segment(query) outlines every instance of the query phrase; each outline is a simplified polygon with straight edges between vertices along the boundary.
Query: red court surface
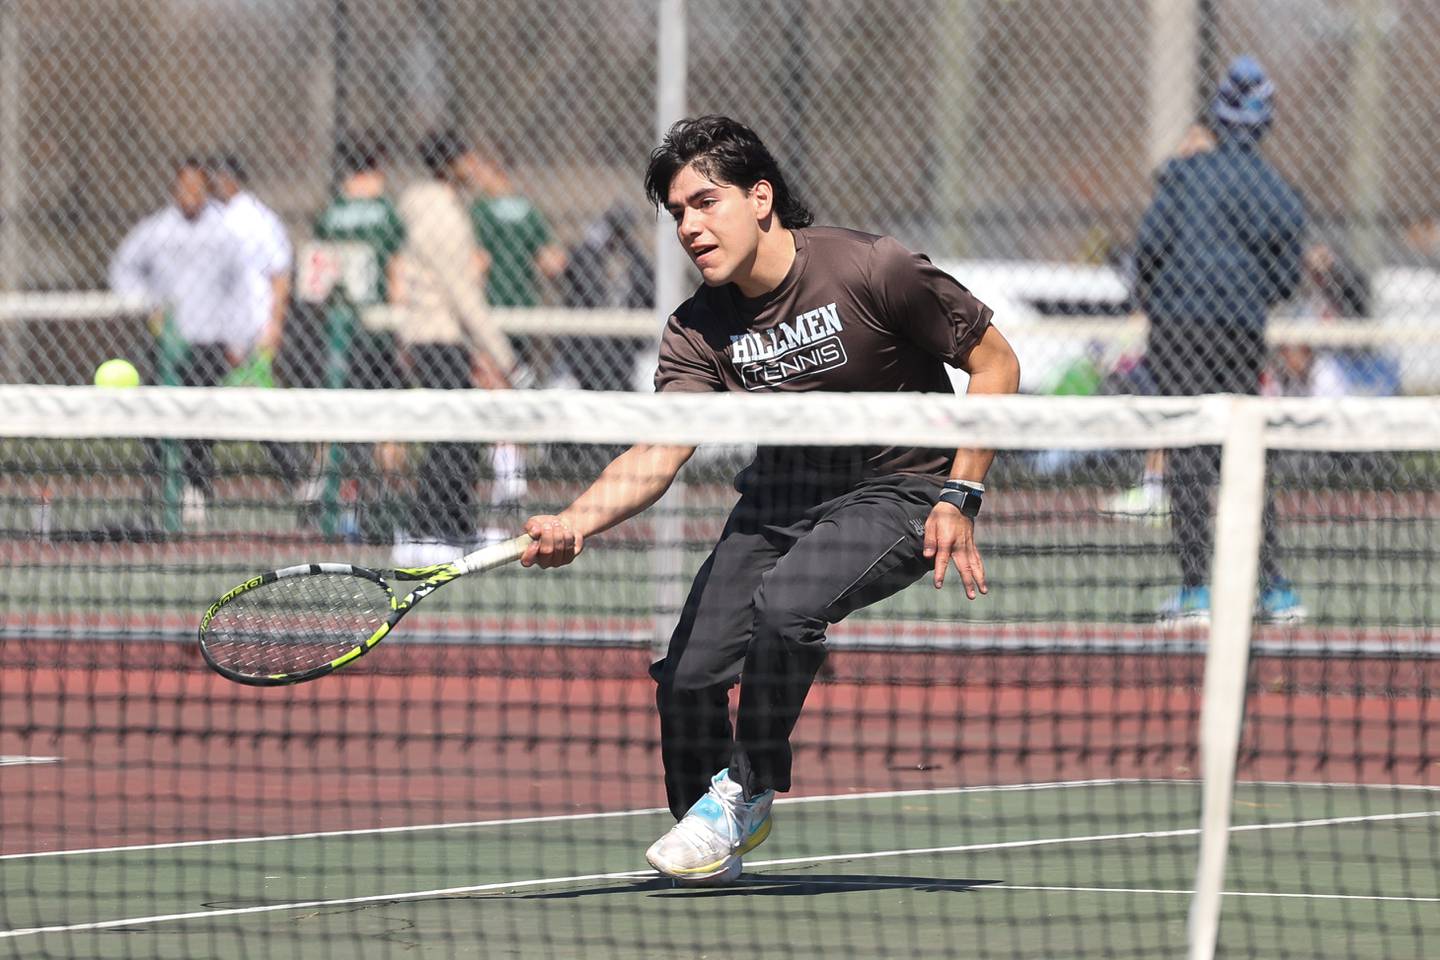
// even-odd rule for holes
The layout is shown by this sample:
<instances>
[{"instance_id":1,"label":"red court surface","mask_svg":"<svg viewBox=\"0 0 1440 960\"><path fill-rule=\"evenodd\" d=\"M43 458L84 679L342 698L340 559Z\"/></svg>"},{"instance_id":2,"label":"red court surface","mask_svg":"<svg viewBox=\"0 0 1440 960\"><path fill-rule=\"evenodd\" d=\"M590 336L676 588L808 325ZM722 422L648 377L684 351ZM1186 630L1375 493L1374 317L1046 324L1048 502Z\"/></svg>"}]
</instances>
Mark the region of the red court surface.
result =
<instances>
[{"instance_id":1,"label":"red court surface","mask_svg":"<svg viewBox=\"0 0 1440 960\"><path fill-rule=\"evenodd\" d=\"M663 805L647 652L639 649L406 647L378 651L347 671L296 687L254 688L231 684L205 669L192 645L17 642L0 647L0 756L60 759L0 766L0 854L633 809ZM1198 776L1197 732L1203 662L1197 654L862 653L836 652L810 697L795 737L797 795L1109 778L1189 779ZM1240 776L1250 780L1440 785L1440 713L1428 695L1440 679L1440 661L1261 657L1255 662Z\"/></svg>"}]
</instances>

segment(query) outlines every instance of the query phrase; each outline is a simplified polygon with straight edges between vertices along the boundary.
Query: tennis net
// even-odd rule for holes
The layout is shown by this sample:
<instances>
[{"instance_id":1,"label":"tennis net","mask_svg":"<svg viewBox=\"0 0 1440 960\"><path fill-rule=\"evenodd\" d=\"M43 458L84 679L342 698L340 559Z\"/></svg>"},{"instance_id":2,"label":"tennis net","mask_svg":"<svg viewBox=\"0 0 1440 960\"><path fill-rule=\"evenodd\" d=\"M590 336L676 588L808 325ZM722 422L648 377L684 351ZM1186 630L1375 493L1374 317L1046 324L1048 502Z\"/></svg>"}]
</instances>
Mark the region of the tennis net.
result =
<instances>
[{"instance_id":1,"label":"tennis net","mask_svg":"<svg viewBox=\"0 0 1440 960\"><path fill-rule=\"evenodd\" d=\"M1440 931L1440 732L1435 588L1440 573L1440 401L1428 399L955 398L935 395L663 396L582 392L360 391L0 386L0 552L5 559L0 656L0 952L20 956L967 956L1416 956ZM738 497L731 481L759 444L774 463L804 466L801 484L766 487L775 497L810 497L852 459L817 447L997 448L977 532L990 593L967 602L953 570L941 592L924 577L837 622L793 736L794 788L775 805L773 834L729 888L680 888L645 869L644 849L669 827L651 668L682 615L686 593ZM593 540L572 567L545 571L514 566L454 582L429 597L373 652L330 677L291 688L242 688L207 671L193 642L200 615L218 595L260 571L302 562L340 560L382 569L515 533L523 516L561 509L628 443L701 445L656 507ZM1149 450L1166 449L1171 476L1200 488L1223 447L1207 623L1192 609L1161 619L1181 582L1171 527L1177 503L1119 511L1113 498L1138 482ZM876 586L864 577L842 585L833 603Z\"/></svg>"}]
</instances>

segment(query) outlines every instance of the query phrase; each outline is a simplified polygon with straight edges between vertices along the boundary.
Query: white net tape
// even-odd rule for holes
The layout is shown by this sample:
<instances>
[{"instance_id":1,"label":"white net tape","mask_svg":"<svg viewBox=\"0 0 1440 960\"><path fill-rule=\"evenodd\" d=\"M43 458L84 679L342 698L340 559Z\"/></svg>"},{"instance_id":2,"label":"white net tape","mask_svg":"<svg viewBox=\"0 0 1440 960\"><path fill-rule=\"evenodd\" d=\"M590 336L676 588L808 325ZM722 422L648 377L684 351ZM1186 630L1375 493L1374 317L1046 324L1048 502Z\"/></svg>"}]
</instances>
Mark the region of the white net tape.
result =
<instances>
[{"instance_id":1,"label":"white net tape","mask_svg":"<svg viewBox=\"0 0 1440 960\"><path fill-rule=\"evenodd\" d=\"M141 387L130 389L0 386L0 436L39 438L135 437L325 442L427 441L431 440L705 444L886 444L1038 450L1146 449L1221 443L1234 405L1258 407L1266 418L1265 445L1278 450L1431 450L1440 448L1440 398L1335 398L971 397L940 394L635 394L580 391L351 391Z\"/></svg>"}]
</instances>

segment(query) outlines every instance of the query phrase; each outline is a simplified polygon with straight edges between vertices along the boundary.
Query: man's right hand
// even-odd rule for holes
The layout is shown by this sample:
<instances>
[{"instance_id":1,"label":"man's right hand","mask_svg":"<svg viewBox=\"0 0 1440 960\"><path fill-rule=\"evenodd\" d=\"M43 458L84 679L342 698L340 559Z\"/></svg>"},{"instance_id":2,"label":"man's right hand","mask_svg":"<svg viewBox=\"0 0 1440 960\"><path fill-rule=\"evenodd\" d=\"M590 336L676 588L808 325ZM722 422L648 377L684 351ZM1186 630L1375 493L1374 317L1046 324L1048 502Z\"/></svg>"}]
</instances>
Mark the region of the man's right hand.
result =
<instances>
[{"instance_id":1,"label":"man's right hand","mask_svg":"<svg viewBox=\"0 0 1440 960\"><path fill-rule=\"evenodd\" d=\"M534 541L521 556L521 565L525 567L536 566L551 568L567 565L579 555L583 548L583 535L573 529L565 519L557 515L536 515L525 521L524 530Z\"/></svg>"}]
</instances>

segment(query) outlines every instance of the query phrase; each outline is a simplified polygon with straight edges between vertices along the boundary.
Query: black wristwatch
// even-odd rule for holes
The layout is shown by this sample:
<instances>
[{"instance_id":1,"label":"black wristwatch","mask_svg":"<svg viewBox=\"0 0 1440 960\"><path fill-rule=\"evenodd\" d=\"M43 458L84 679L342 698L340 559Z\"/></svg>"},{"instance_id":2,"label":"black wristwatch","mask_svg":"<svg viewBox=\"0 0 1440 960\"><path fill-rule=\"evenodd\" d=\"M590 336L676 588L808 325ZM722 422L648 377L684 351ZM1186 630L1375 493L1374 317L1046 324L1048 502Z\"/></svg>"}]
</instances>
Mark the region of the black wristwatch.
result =
<instances>
[{"instance_id":1,"label":"black wristwatch","mask_svg":"<svg viewBox=\"0 0 1440 960\"><path fill-rule=\"evenodd\" d=\"M977 517L981 507L985 484L976 481L958 480L947 480L938 500L955 506L965 516L973 520Z\"/></svg>"}]
</instances>

